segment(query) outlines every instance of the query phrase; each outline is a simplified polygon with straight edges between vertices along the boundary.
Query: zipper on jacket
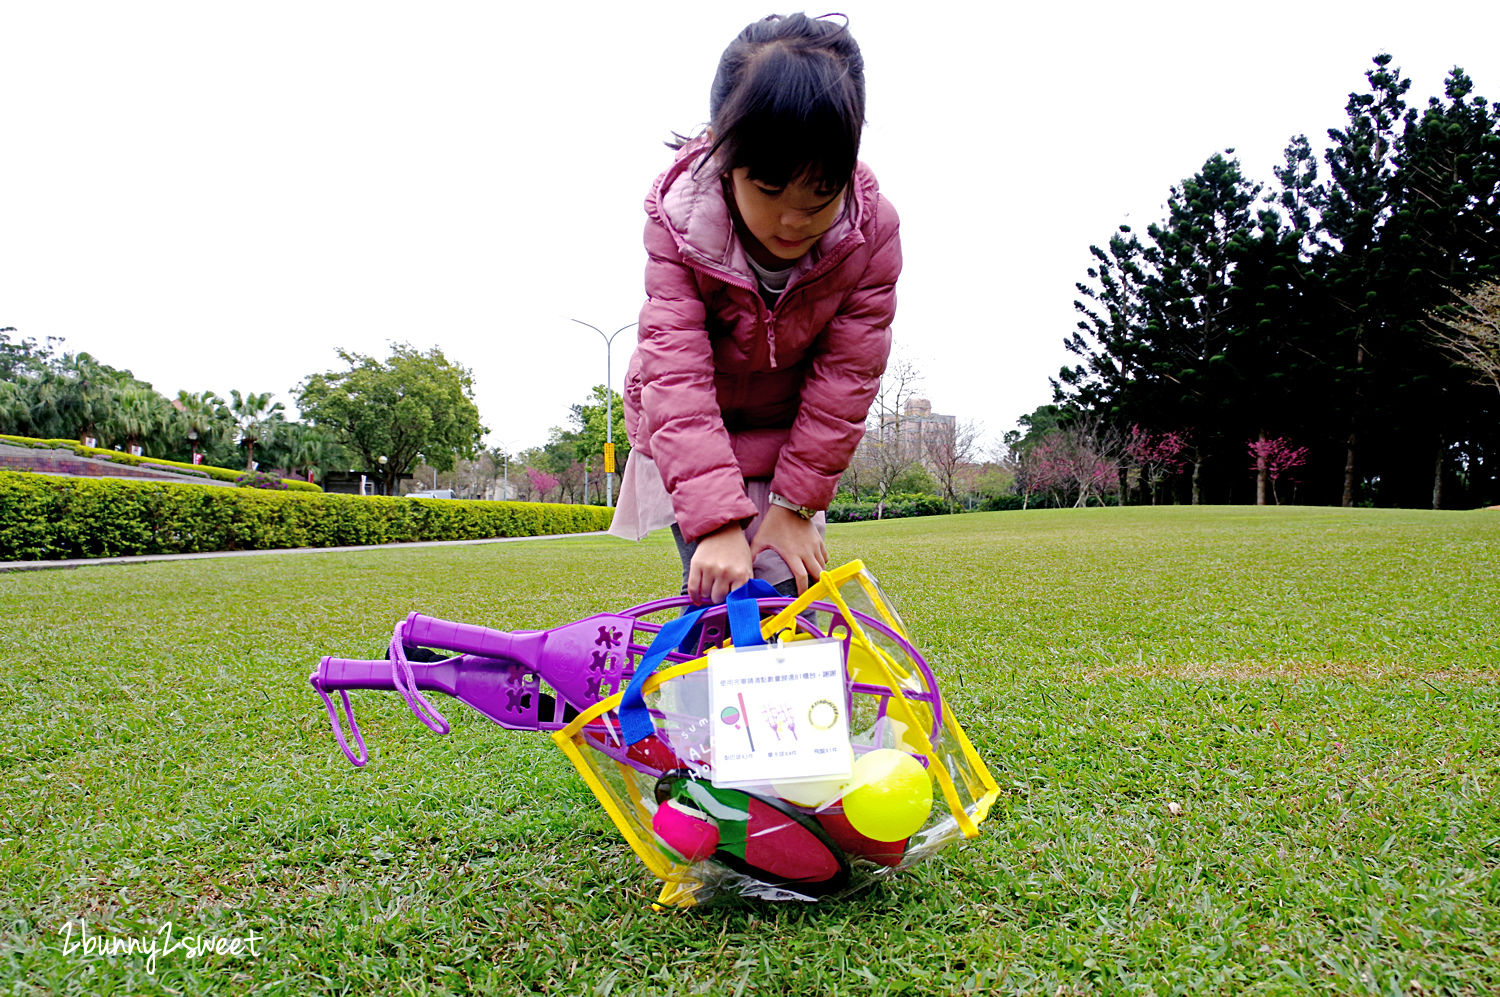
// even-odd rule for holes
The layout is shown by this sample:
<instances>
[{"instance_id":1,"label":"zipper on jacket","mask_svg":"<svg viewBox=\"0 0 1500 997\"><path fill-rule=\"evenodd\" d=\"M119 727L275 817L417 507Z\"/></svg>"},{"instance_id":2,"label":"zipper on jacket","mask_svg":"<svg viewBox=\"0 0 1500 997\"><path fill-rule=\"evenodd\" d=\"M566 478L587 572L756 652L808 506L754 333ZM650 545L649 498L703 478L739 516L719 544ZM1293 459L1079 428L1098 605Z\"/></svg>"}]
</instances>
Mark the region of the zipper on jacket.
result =
<instances>
[{"instance_id":1,"label":"zipper on jacket","mask_svg":"<svg viewBox=\"0 0 1500 997\"><path fill-rule=\"evenodd\" d=\"M745 279L732 271L700 263L692 258L684 257L684 261L693 269L706 276L740 288L752 294L756 301L759 315L766 328L770 367L774 370L778 367L775 348L775 312L766 306L754 281ZM785 293L779 301L785 298Z\"/></svg>"},{"instance_id":2,"label":"zipper on jacket","mask_svg":"<svg viewBox=\"0 0 1500 997\"><path fill-rule=\"evenodd\" d=\"M856 241L852 235L839 243L833 251L823 257L810 269L782 292L777 299L775 307L769 310L773 326L776 313L792 295L809 287L831 274L842 261L859 245L863 244L863 238Z\"/></svg>"}]
</instances>

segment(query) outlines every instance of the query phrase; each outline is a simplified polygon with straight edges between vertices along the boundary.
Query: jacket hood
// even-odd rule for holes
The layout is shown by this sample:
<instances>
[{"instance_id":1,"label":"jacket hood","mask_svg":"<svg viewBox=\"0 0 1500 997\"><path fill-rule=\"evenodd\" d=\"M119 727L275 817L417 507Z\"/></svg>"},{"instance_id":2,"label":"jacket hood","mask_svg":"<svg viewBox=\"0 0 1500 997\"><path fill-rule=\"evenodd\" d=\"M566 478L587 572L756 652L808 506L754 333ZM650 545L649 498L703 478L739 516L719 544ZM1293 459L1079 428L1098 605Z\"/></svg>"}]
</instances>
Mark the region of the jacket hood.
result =
<instances>
[{"instance_id":1,"label":"jacket hood","mask_svg":"<svg viewBox=\"0 0 1500 997\"><path fill-rule=\"evenodd\" d=\"M682 147L672 165L658 177L646 199L646 212L671 232L683 257L747 281L754 281L744 248L736 236L721 178L722 171L705 165L711 143L703 136ZM862 221L877 210L878 186L873 173L862 163L857 163L840 216L812 249L794 266L793 280L849 238L859 239Z\"/></svg>"}]
</instances>

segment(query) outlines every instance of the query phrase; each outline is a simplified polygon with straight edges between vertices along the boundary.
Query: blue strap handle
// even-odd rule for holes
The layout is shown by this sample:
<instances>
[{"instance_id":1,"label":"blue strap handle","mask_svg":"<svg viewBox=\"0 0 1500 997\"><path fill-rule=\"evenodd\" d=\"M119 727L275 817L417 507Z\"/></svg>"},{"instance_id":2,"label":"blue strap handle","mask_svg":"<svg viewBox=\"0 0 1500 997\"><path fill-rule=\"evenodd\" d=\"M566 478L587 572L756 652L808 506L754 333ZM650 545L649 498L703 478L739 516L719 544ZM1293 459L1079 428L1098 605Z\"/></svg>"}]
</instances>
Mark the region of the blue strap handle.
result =
<instances>
[{"instance_id":1,"label":"blue strap handle","mask_svg":"<svg viewBox=\"0 0 1500 997\"><path fill-rule=\"evenodd\" d=\"M619 713L620 725L627 745L633 744L655 733L642 693L645 681L653 674L671 651L680 647L710 606L701 606L662 625L636 670L622 697ZM725 603L734 646L743 647L765 643L760 631L758 598L776 598L781 594L768 583L759 579L753 579L729 593Z\"/></svg>"},{"instance_id":2,"label":"blue strap handle","mask_svg":"<svg viewBox=\"0 0 1500 997\"><path fill-rule=\"evenodd\" d=\"M781 595L770 583L760 579L753 579L729 593L726 599L726 609L729 620L731 637L735 646L741 647L765 644L760 631L760 614L757 600L761 598L775 598Z\"/></svg>"}]
</instances>

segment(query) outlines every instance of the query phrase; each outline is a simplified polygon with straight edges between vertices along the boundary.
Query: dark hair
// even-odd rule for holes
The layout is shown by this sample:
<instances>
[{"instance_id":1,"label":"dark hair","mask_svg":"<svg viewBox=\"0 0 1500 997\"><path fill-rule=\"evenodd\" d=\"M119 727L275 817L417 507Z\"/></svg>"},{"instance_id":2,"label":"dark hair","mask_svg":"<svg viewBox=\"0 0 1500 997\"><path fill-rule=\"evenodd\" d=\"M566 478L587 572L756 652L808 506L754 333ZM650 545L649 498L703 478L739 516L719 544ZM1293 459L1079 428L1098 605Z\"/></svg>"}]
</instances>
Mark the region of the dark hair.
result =
<instances>
[{"instance_id":1,"label":"dark hair","mask_svg":"<svg viewBox=\"0 0 1500 997\"><path fill-rule=\"evenodd\" d=\"M839 13L812 19L799 12L784 18L774 15L748 25L723 53L710 93L712 146L707 160L722 172L747 167L751 178L780 187L798 178L816 180L833 189L846 186L855 170L864 117L865 99L862 55L846 24L828 20Z\"/></svg>"}]
</instances>

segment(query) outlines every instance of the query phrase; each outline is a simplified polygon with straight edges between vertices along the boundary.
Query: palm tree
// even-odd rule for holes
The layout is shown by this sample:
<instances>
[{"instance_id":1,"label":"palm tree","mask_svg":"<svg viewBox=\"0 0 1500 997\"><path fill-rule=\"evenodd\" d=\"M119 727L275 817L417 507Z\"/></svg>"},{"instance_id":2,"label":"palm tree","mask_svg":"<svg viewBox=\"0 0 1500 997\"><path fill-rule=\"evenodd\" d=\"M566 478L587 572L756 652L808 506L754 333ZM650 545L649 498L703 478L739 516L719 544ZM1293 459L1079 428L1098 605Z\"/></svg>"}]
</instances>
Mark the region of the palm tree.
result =
<instances>
[{"instance_id":1,"label":"palm tree","mask_svg":"<svg viewBox=\"0 0 1500 997\"><path fill-rule=\"evenodd\" d=\"M234 421L222 398L210 390L195 394L180 390L174 405L180 414L190 445L192 463L197 463L200 441L206 442L211 438L225 431Z\"/></svg>"},{"instance_id":2,"label":"palm tree","mask_svg":"<svg viewBox=\"0 0 1500 997\"><path fill-rule=\"evenodd\" d=\"M0 432L13 435L32 436L31 415L31 393L30 388L34 387L29 381L23 382L5 380L0 382Z\"/></svg>"},{"instance_id":3,"label":"palm tree","mask_svg":"<svg viewBox=\"0 0 1500 997\"><path fill-rule=\"evenodd\" d=\"M112 398L109 408L98 421L97 426L101 444L118 446L131 444L133 438L137 439L144 434L144 405L135 404L140 400L131 391L118 393Z\"/></svg>"},{"instance_id":4,"label":"palm tree","mask_svg":"<svg viewBox=\"0 0 1500 997\"><path fill-rule=\"evenodd\" d=\"M338 450L337 444L333 437L318 429L297 424L289 424L293 429L293 438L290 442L288 461L290 470L302 475L316 474L317 479L322 477L325 466L333 460Z\"/></svg>"},{"instance_id":5,"label":"palm tree","mask_svg":"<svg viewBox=\"0 0 1500 997\"><path fill-rule=\"evenodd\" d=\"M148 396L151 413L150 418L150 428L141 441L147 453L153 454L159 457L167 457L176 453L183 434L179 427L179 414L169 399L145 385Z\"/></svg>"},{"instance_id":6,"label":"palm tree","mask_svg":"<svg viewBox=\"0 0 1500 997\"><path fill-rule=\"evenodd\" d=\"M164 402L156 392L148 387L134 386L119 391L114 397L114 404L109 413L102 421L112 437L121 440L131 452L141 447L147 437L157 433L165 424Z\"/></svg>"},{"instance_id":7,"label":"palm tree","mask_svg":"<svg viewBox=\"0 0 1500 997\"><path fill-rule=\"evenodd\" d=\"M239 429L241 442L247 445L246 471L254 471L254 448L257 442L268 440L273 431L270 425L271 417L283 411L284 407L282 403L271 404L271 392L243 394L237 390L232 390L230 407Z\"/></svg>"},{"instance_id":8,"label":"palm tree","mask_svg":"<svg viewBox=\"0 0 1500 997\"><path fill-rule=\"evenodd\" d=\"M31 418L34 426L49 435L77 437L82 440L99 436L99 425L107 419L115 403L115 395L126 379L123 373L100 363L87 352L65 355L54 370L43 378L33 401Z\"/></svg>"}]
</instances>

